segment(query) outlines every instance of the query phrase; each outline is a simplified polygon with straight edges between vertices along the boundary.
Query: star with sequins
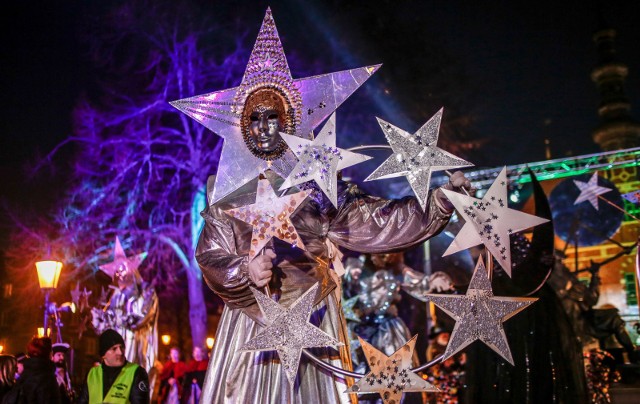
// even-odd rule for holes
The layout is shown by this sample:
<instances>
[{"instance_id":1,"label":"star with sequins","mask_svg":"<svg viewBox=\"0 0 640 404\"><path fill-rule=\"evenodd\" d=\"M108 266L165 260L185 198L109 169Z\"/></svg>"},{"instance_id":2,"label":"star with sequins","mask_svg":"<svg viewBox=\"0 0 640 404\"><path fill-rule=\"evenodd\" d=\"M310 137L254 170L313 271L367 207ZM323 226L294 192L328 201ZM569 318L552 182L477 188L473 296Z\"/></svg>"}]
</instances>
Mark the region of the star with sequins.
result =
<instances>
[{"instance_id":1,"label":"star with sequins","mask_svg":"<svg viewBox=\"0 0 640 404\"><path fill-rule=\"evenodd\" d=\"M316 283L293 303L290 307L286 308L277 303L269 297L253 288L251 290L265 319L266 325L258 334L241 347L239 351L277 351L290 387L293 388L300 360L302 349L307 348L331 346L335 347L343 345L342 343L309 322L313 304L319 284Z\"/></svg>"},{"instance_id":2,"label":"star with sequins","mask_svg":"<svg viewBox=\"0 0 640 404\"><path fill-rule=\"evenodd\" d=\"M394 153L364 180L367 181L405 176L419 201L422 208L426 206L432 172L471 166L472 164L436 146L438 138L443 109L441 109L416 132L411 134L377 117L377 119Z\"/></svg>"},{"instance_id":3,"label":"star with sequins","mask_svg":"<svg viewBox=\"0 0 640 404\"><path fill-rule=\"evenodd\" d=\"M594 209L598 210L598 196L604 194L613 190L612 189L604 187L598 185L598 176L596 171L594 173L587 183L577 180L573 180L574 184L580 189L580 193L577 199L575 200L574 205L587 201L594 207Z\"/></svg>"},{"instance_id":4,"label":"star with sequins","mask_svg":"<svg viewBox=\"0 0 640 404\"><path fill-rule=\"evenodd\" d=\"M628 193L622 194L622 197L628 201L635 204L640 204L640 190L636 190Z\"/></svg>"},{"instance_id":5,"label":"star with sequins","mask_svg":"<svg viewBox=\"0 0 640 404\"><path fill-rule=\"evenodd\" d=\"M146 258L147 254L146 252L138 254L132 257L128 257L126 256L120 241L116 235L114 250L114 260L110 263L99 266L99 269L106 274L113 280L116 274L130 272L135 273L138 269L142 261Z\"/></svg>"},{"instance_id":6,"label":"star with sequins","mask_svg":"<svg viewBox=\"0 0 640 404\"><path fill-rule=\"evenodd\" d=\"M280 188L282 190L312 180L316 182L333 205L337 207L337 175L338 171L370 159L371 157L346 150L336 147L336 120L334 112L323 127L317 137L312 141L281 133L281 135L298 159L298 162Z\"/></svg>"},{"instance_id":7,"label":"star with sequins","mask_svg":"<svg viewBox=\"0 0 640 404\"><path fill-rule=\"evenodd\" d=\"M341 305L343 310L344 318L348 321L361 322L360 318L355 312L353 308L359 299L359 294L348 299L342 299Z\"/></svg>"},{"instance_id":8,"label":"star with sequins","mask_svg":"<svg viewBox=\"0 0 640 404\"><path fill-rule=\"evenodd\" d=\"M287 177L295 161L295 157L290 151L286 151L283 156L272 161L267 161L253 154L246 146L241 129L242 110L247 95L261 88L275 88L283 90L294 111L295 119L295 135L306 136L310 133L334 111L375 72L379 69L380 64L293 80L271 12L268 8L240 85L236 87L173 101L171 105L206 127L224 139L216 178L209 202L213 204L255 178L261 172L270 167L282 177Z\"/></svg>"},{"instance_id":9,"label":"star with sequins","mask_svg":"<svg viewBox=\"0 0 640 404\"><path fill-rule=\"evenodd\" d=\"M438 392L437 388L411 371L413 353L417 336L415 336L390 356L384 354L362 339L358 337L367 361L371 370L356 383L345 391L351 393L380 393L384 404L399 403L404 392L415 392L419 391Z\"/></svg>"},{"instance_id":10,"label":"star with sequins","mask_svg":"<svg viewBox=\"0 0 640 404\"><path fill-rule=\"evenodd\" d=\"M494 297L491 285L482 257L480 255L467 291L465 295L450 295L428 294L425 297L452 317L456 322L443 357L443 361L451 357L475 341L480 340L511 364L514 364L503 326L504 322L539 299L536 298L502 297Z\"/></svg>"},{"instance_id":11,"label":"star with sequins","mask_svg":"<svg viewBox=\"0 0 640 404\"><path fill-rule=\"evenodd\" d=\"M501 171L482 199L469 196L443 189L445 194L466 222L443 255L446 256L472 247L483 243L508 275L511 276L511 265L510 235L520 231L549 221L546 219L508 208L507 199L508 185L505 166Z\"/></svg>"},{"instance_id":12,"label":"star with sequins","mask_svg":"<svg viewBox=\"0 0 640 404\"><path fill-rule=\"evenodd\" d=\"M298 248L306 249L290 219L290 218L311 192L311 189L284 196L278 197L267 179L259 179L255 203L237 208L225 210L228 215L245 222L253 226L249 256L249 260L253 259L274 236Z\"/></svg>"}]
</instances>

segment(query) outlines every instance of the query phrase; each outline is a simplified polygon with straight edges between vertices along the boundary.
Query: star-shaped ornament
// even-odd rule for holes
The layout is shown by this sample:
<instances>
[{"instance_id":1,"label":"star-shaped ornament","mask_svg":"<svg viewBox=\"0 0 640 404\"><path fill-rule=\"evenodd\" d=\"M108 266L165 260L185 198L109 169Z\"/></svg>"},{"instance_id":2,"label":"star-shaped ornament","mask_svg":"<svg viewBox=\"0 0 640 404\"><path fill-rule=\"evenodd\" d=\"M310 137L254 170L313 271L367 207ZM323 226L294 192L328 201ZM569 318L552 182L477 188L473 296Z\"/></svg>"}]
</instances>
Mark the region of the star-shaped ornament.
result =
<instances>
[{"instance_id":1,"label":"star-shaped ornament","mask_svg":"<svg viewBox=\"0 0 640 404\"><path fill-rule=\"evenodd\" d=\"M636 190L628 193L622 194L622 197L628 201L635 204L640 204L640 190Z\"/></svg>"},{"instance_id":2,"label":"star-shaped ornament","mask_svg":"<svg viewBox=\"0 0 640 404\"><path fill-rule=\"evenodd\" d=\"M510 234L547 222L549 220L508 208L507 199L508 185L505 166L482 199L443 189L445 194L466 222L443 255L446 256L472 247L483 243L495 258L507 274L511 276L512 263L511 265Z\"/></svg>"},{"instance_id":3,"label":"star-shaped ornament","mask_svg":"<svg viewBox=\"0 0 640 404\"><path fill-rule=\"evenodd\" d=\"M313 304L319 284L316 283L293 303L290 307L285 308L267 296L253 288L251 290L265 319L266 325L257 335L240 348L240 351L277 351L290 387L293 388L300 360L302 349L316 347L339 346L343 344L309 322Z\"/></svg>"},{"instance_id":4,"label":"star-shaped ornament","mask_svg":"<svg viewBox=\"0 0 640 404\"><path fill-rule=\"evenodd\" d=\"M576 205L582 202L587 201L594 207L594 209L598 210L598 196L608 192L612 191L612 189L604 187L598 185L598 176L596 171L594 173L587 183L576 180L574 180L574 184L580 189L580 193L577 199L575 200L574 205Z\"/></svg>"},{"instance_id":5,"label":"star-shaped ornament","mask_svg":"<svg viewBox=\"0 0 640 404\"><path fill-rule=\"evenodd\" d=\"M428 294L425 297L452 317L456 322L442 360L446 360L460 351L476 340L480 340L511 364L514 364L503 326L504 322L524 309L537 300L537 298L497 297L493 295L491 284L482 257L480 255L467 291L465 295L450 295Z\"/></svg>"},{"instance_id":6,"label":"star-shaped ornament","mask_svg":"<svg viewBox=\"0 0 640 404\"><path fill-rule=\"evenodd\" d=\"M80 303L82 296L82 291L80 291L79 281L76 285L74 289L72 289L70 293L72 298L72 302L74 303L76 307L80 308ZM79 309L79 312L83 311Z\"/></svg>"},{"instance_id":7,"label":"star-shaped ornament","mask_svg":"<svg viewBox=\"0 0 640 404\"><path fill-rule=\"evenodd\" d=\"M306 136L333 112L381 66L375 65L299 79L292 79L290 71L270 9L268 8L241 83L238 87L200 95L171 102L173 106L203 125L224 139L218 170L213 191L209 197L209 203L213 204L250 181L267 168L271 168L281 176L286 178L297 160L289 149L280 156L267 160L254 154L247 146L242 131L242 119L247 100L260 89L269 89L283 98L286 105L293 112L288 123L288 134Z\"/></svg>"},{"instance_id":8,"label":"star-shaped ornament","mask_svg":"<svg viewBox=\"0 0 640 404\"><path fill-rule=\"evenodd\" d=\"M274 236L296 247L306 250L304 245L291 221L290 217L306 199L312 190L306 190L282 197L278 197L267 179L259 179L258 184L255 203L237 208L224 211L229 215L253 226L252 237L250 247L249 258L250 262Z\"/></svg>"},{"instance_id":9,"label":"star-shaped ornament","mask_svg":"<svg viewBox=\"0 0 640 404\"><path fill-rule=\"evenodd\" d=\"M367 181L405 176L424 210L427 202L430 182L432 172L471 166L474 165L436 146L438 139L443 109L441 109L415 133L411 134L379 118L377 120L383 131L388 142L393 150L393 154L386 160L371 174L364 180Z\"/></svg>"},{"instance_id":10,"label":"star-shaped ornament","mask_svg":"<svg viewBox=\"0 0 640 404\"><path fill-rule=\"evenodd\" d=\"M84 287L80 297L79 312L82 312L85 308L89 308L90 307L89 303L89 299L92 293L92 291L86 289L86 287Z\"/></svg>"},{"instance_id":11,"label":"star-shaped ornament","mask_svg":"<svg viewBox=\"0 0 640 404\"><path fill-rule=\"evenodd\" d=\"M345 320L352 321L360 323L361 321L358 315L354 312L353 308L359 299L359 294L348 299L342 299L341 305L342 307Z\"/></svg>"},{"instance_id":12,"label":"star-shaped ornament","mask_svg":"<svg viewBox=\"0 0 640 404\"><path fill-rule=\"evenodd\" d=\"M389 357L362 339L358 337L370 369L369 373L359 379L357 383L348 388L345 392L354 393L380 393L384 404L399 403L404 392L415 392L419 391L438 392L437 388L411 371L413 354L417 336L415 336Z\"/></svg>"},{"instance_id":13,"label":"star-shaped ornament","mask_svg":"<svg viewBox=\"0 0 640 404\"><path fill-rule=\"evenodd\" d=\"M298 162L280 188L282 190L312 180L316 182L335 207L337 207L337 175L338 171L370 159L371 157L336 147L336 121L334 112L323 127L317 137L312 141L281 133L281 135L298 158Z\"/></svg>"},{"instance_id":14,"label":"star-shaped ornament","mask_svg":"<svg viewBox=\"0 0 640 404\"><path fill-rule=\"evenodd\" d=\"M109 276L112 281L117 274L125 274L128 272L137 272L138 268L143 260L146 258L147 254L146 252L136 255L130 258L126 256L120 241L118 237L116 236L114 251L114 260L110 263L99 266L99 269Z\"/></svg>"}]
</instances>

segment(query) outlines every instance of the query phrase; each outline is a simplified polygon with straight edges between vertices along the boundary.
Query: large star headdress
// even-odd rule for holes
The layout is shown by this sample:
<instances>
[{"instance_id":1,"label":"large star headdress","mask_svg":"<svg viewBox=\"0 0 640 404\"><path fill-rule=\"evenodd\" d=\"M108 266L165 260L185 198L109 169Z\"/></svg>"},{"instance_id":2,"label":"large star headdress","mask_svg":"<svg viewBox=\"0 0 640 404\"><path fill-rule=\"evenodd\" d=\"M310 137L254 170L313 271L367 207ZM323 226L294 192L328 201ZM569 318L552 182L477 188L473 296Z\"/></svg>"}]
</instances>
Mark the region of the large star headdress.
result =
<instances>
[{"instance_id":1,"label":"large star headdress","mask_svg":"<svg viewBox=\"0 0 640 404\"><path fill-rule=\"evenodd\" d=\"M499 174L482 199L469 196L443 189L445 194L466 222L443 255L446 256L472 247L482 243L493 255L504 270L511 277L511 267L510 234L547 222L546 219L508 208L507 190L508 186L505 166Z\"/></svg>"},{"instance_id":2,"label":"large star headdress","mask_svg":"<svg viewBox=\"0 0 640 404\"><path fill-rule=\"evenodd\" d=\"M612 189L604 187L598 185L598 176L595 171L587 183L577 180L573 180L574 184L580 189L580 194L573 204L575 205L588 200L590 204L594 207L594 209L598 210L598 196L608 192L612 191Z\"/></svg>"},{"instance_id":3,"label":"large star headdress","mask_svg":"<svg viewBox=\"0 0 640 404\"><path fill-rule=\"evenodd\" d=\"M214 203L250 181L267 168L271 168L283 177L287 177L295 163L295 156L288 150L271 158L265 158L247 145L247 125L249 117L245 110L249 101L258 93L282 100L286 109L284 131L291 135L308 135L381 66L375 65L294 80L291 75L275 24L268 8L241 83L238 87L196 96L171 102L173 106L214 132L224 139L218 170L210 204Z\"/></svg>"},{"instance_id":4,"label":"large star headdress","mask_svg":"<svg viewBox=\"0 0 640 404\"><path fill-rule=\"evenodd\" d=\"M278 197L267 179L259 179L255 204L227 210L224 212L237 219L241 220L253 226L249 260L251 261L274 236L292 245L302 249L306 249L295 228L291 222L290 217L304 201L311 191L307 190L284 196Z\"/></svg>"},{"instance_id":5,"label":"large star headdress","mask_svg":"<svg viewBox=\"0 0 640 404\"><path fill-rule=\"evenodd\" d=\"M336 121L334 112L323 127L317 137L312 141L289 135L281 134L299 161L281 186L281 190L312 180L316 182L335 207L337 207L337 172L347 167L369 160L371 157L336 147Z\"/></svg>"},{"instance_id":6,"label":"large star headdress","mask_svg":"<svg viewBox=\"0 0 640 404\"><path fill-rule=\"evenodd\" d=\"M120 241L118 237L116 236L114 251L114 260L110 263L99 266L99 269L106 274L113 280L116 275L120 274L124 275L128 272L135 274L138 272L138 268L143 260L146 258L147 254L146 252L136 255L130 258L126 256Z\"/></svg>"},{"instance_id":7,"label":"large star headdress","mask_svg":"<svg viewBox=\"0 0 640 404\"><path fill-rule=\"evenodd\" d=\"M351 386L346 392L363 393L380 393L384 404L400 403L403 393L420 391L435 392L440 391L421 377L411 371L413 354L417 336L415 336L390 356L384 354L362 339L358 337L370 369L369 373L359 379L357 383Z\"/></svg>"},{"instance_id":8,"label":"large star headdress","mask_svg":"<svg viewBox=\"0 0 640 404\"><path fill-rule=\"evenodd\" d=\"M471 166L474 165L436 146L438 139L443 109L441 109L433 116L415 133L411 134L377 117L377 119L394 153L364 180L367 181L405 176L419 201L422 208L426 206L432 171L441 171L456 168Z\"/></svg>"},{"instance_id":9,"label":"large star headdress","mask_svg":"<svg viewBox=\"0 0 640 404\"><path fill-rule=\"evenodd\" d=\"M307 348L333 346L339 346L343 344L309 322L313 304L319 284L316 283L293 303L289 308L285 308L267 296L253 288L251 290L266 321L266 326L254 337L241 347L239 351L277 351L290 387L293 388L300 360L302 349Z\"/></svg>"},{"instance_id":10,"label":"large star headdress","mask_svg":"<svg viewBox=\"0 0 640 404\"><path fill-rule=\"evenodd\" d=\"M452 295L426 294L425 297L452 317L456 322L442 360L446 360L460 351L476 340L480 340L510 363L514 364L503 326L504 322L518 313L537 300L537 298L495 297L492 292L491 283L488 277L487 270L480 255L466 295Z\"/></svg>"}]
</instances>

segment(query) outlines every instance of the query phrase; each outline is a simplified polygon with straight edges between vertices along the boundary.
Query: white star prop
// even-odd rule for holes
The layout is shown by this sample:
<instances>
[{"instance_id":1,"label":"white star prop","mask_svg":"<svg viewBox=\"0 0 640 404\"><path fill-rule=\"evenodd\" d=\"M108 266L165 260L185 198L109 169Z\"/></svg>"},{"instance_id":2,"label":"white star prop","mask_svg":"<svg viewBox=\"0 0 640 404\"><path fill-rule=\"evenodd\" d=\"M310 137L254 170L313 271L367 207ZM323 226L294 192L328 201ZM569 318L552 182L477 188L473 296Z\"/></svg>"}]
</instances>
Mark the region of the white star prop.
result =
<instances>
[{"instance_id":1,"label":"white star prop","mask_svg":"<svg viewBox=\"0 0 640 404\"><path fill-rule=\"evenodd\" d=\"M413 354L417 336L415 336L389 357L362 339L358 337L371 371L345 391L361 394L366 393L380 393L384 404L399 403L404 392L426 391L431 392L438 392L437 388L411 371Z\"/></svg>"},{"instance_id":2,"label":"white star prop","mask_svg":"<svg viewBox=\"0 0 640 404\"><path fill-rule=\"evenodd\" d=\"M469 196L443 189L445 194L465 221L464 225L443 255L446 256L472 247L483 243L496 259L507 274L511 277L511 266L510 234L547 222L549 220L508 208L506 167L504 167L482 199Z\"/></svg>"},{"instance_id":3,"label":"white star prop","mask_svg":"<svg viewBox=\"0 0 640 404\"><path fill-rule=\"evenodd\" d=\"M241 132L241 115L245 99L251 92L261 88L276 88L284 93L294 109L296 135L300 134L307 135L323 121L375 72L381 65L375 65L293 80L270 9L268 9L248 63L240 86L170 102L173 106L203 125L224 139L213 192L209 203L213 204L250 181L267 168L271 168L283 177L288 176L295 161L293 154L289 151L276 160L268 161L256 156L247 148Z\"/></svg>"},{"instance_id":4,"label":"white star prop","mask_svg":"<svg viewBox=\"0 0 640 404\"><path fill-rule=\"evenodd\" d=\"M425 295L428 299L452 317L456 322L442 360L448 359L475 341L480 340L511 364L514 364L503 326L504 322L524 309L537 300L537 298L494 297L486 268L480 255L466 295L449 295L429 294Z\"/></svg>"},{"instance_id":5,"label":"white star prop","mask_svg":"<svg viewBox=\"0 0 640 404\"><path fill-rule=\"evenodd\" d=\"M290 219L290 217L304 201L312 190L307 190L282 197L278 197L267 179L259 179L255 203L237 208L224 211L229 215L253 226L249 260L251 261L273 237L280 239L304 250L306 249Z\"/></svg>"},{"instance_id":6,"label":"white star prop","mask_svg":"<svg viewBox=\"0 0 640 404\"><path fill-rule=\"evenodd\" d=\"M109 276L113 280L115 275L120 272L124 274L128 272L135 273L143 260L146 258L147 254L146 252L136 255L130 258L126 256L120 241L118 237L116 236L114 251L114 260L110 263L99 266L99 269Z\"/></svg>"},{"instance_id":7,"label":"white star prop","mask_svg":"<svg viewBox=\"0 0 640 404\"><path fill-rule=\"evenodd\" d=\"M336 120L334 112L323 127L317 137L312 141L281 133L281 135L291 149L296 155L299 161L280 188L282 190L311 180L315 181L332 203L337 208L337 172L345 168L371 159L372 157L342 149L336 147L336 138L335 134Z\"/></svg>"},{"instance_id":8,"label":"white star prop","mask_svg":"<svg viewBox=\"0 0 640 404\"><path fill-rule=\"evenodd\" d=\"M241 347L239 351L277 351L290 387L293 388L299 364L302 349L315 347L340 346L344 344L308 322L319 284L316 283L293 303L289 308L285 308L267 296L253 288L250 289L254 295L267 324L258 334Z\"/></svg>"},{"instance_id":9,"label":"white star prop","mask_svg":"<svg viewBox=\"0 0 640 404\"><path fill-rule=\"evenodd\" d=\"M594 209L598 210L598 196L608 192L612 191L612 189L604 187L598 185L598 176L596 171L594 173L587 183L578 180L574 180L574 183L581 191L577 199L575 200L574 205L576 205L580 203L588 200L594 208Z\"/></svg>"},{"instance_id":10,"label":"white star prop","mask_svg":"<svg viewBox=\"0 0 640 404\"><path fill-rule=\"evenodd\" d=\"M386 138L393 150L393 154L386 160L371 174L364 180L367 181L405 176L419 201L422 208L426 206L432 172L464 167L474 165L436 146L438 138L443 109L441 109L415 133L411 134L377 117L379 124L384 132Z\"/></svg>"}]
</instances>

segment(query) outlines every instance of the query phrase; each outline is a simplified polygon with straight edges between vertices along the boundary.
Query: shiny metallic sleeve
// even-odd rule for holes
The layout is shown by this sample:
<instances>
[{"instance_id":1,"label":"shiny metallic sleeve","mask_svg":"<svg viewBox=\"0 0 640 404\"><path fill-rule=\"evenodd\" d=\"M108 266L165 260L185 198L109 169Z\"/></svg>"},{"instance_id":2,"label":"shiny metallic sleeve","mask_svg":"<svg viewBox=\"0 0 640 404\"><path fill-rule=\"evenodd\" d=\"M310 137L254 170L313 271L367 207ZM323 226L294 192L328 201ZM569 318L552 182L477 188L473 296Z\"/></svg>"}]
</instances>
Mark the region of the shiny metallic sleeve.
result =
<instances>
[{"instance_id":1,"label":"shiny metallic sleeve","mask_svg":"<svg viewBox=\"0 0 640 404\"><path fill-rule=\"evenodd\" d=\"M196 259L201 269L208 286L232 308L241 308L254 304L255 300L248 287L250 283L247 272L247 265L248 259L247 255L240 255L236 245L235 234L231 220L218 208L214 206L203 213L205 223L196 250Z\"/></svg>"},{"instance_id":2,"label":"shiny metallic sleeve","mask_svg":"<svg viewBox=\"0 0 640 404\"><path fill-rule=\"evenodd\" d=\"M416 245L437 234L444 228L451 216L452 211L446 203L446 198L439 188L431 193L427 204L423 212L417 199L409 197L398 200L388 200L362 194L358 192L352 192L347 199L344 206L331 223L327 236L338 245L352 250L367 253L378 253L402 250Z\"/></svg>"}]
</instances>

